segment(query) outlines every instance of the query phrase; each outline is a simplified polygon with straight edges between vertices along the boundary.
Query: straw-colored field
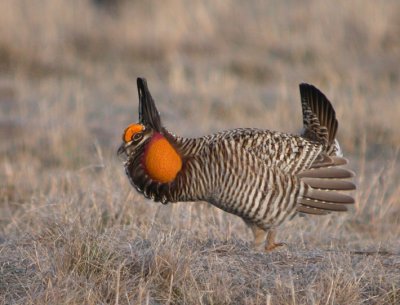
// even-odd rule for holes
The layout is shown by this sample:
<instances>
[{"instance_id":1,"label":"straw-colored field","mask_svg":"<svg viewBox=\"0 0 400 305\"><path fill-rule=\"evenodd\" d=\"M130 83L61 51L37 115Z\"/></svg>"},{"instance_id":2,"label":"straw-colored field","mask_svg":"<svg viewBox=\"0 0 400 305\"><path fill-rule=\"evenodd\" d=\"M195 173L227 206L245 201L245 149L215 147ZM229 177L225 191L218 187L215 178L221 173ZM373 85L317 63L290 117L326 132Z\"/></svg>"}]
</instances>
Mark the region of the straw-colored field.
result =
<instances>
[{"instance_id":1,"label":"straw-colored field","mask_svg":"<svg viewBox=\"0 0 400 305\"><path fill-rule=\"evenodd\" d=\"M16 0L0 2L0 304L394 304L400 304L400 3L396 0L325 1L321 0L219 1L147 1ZM252 234L239 218L225 213L205 203L180 203L166 206L146 200L131 188L116 153L124 127L137 120L136 76L146 77L165 124L174 133L186 136L198 136L232 127L256 127L297 133L302 125L298 84L304 81L317 85L333 101L339 121L339 140L357 175L356 205L347 214L299 217L284 223L277 237L289 245L271 253L255 252L251 247Z\"/></svg>"}]
</instances>

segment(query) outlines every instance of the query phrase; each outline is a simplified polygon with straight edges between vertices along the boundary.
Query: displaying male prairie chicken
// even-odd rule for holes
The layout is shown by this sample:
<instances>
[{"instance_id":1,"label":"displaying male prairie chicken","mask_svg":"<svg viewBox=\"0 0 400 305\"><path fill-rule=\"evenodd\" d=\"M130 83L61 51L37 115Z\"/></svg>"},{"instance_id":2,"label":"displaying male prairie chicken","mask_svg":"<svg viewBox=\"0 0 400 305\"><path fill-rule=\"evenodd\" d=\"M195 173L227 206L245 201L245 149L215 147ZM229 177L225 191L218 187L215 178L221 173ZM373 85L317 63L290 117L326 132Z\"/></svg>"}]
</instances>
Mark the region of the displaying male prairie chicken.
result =
<instances>
[{"instance_id":1,"label":"displaying male prairie chicken","mask_svg":"<svg viewBox=\"0 0 400 305\"><path fill-rule=\"evenodd\" d=\"M275 228L285 220L299 212L308 214L325 215L332 211L347 211L346 205L354 203L353 198L338 191L346 191L355 189L355 185L347 179L354 176L353 172L342 167L348 162L342 155L336 136L338 125L334 109L324 94L310 84L300 84L300 89L304 128L300 135L295 135L252 128L240 128L198 138L186 138L177 136L171 133L163 126L154 101L150 93L145 79L138 77L137 82L139 97L139 123L131 124L126 128L122 138L123 142L118 151L118 155L124 155L126 159L124 165L131 184L146 197L164 203L183 201L206 201L225 211L240 216L253 231L255 247L270 250L283 244L274 242Z\"/></svg>"}]
</instances>

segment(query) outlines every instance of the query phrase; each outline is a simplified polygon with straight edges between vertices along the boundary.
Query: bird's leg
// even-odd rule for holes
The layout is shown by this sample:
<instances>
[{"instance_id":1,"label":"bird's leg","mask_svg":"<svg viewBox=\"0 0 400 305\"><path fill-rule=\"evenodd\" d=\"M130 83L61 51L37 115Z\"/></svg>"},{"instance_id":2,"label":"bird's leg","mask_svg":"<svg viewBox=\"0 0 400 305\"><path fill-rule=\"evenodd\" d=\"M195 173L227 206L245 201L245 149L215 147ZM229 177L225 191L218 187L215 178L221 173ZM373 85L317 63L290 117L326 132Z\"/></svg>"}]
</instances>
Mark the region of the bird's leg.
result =
<instances>
[{"instance_id":1,"label":"bird's leg","mask_svg":"<svg viewBox=\"0 0 400 305\"><path fill-rule=\"evenodd\" d=\"M266 236L266 232L257 226L255 225L253 225L250 227L253 233L254 237L254 241L253 245L255 249L262 249L262 245L264 244Z\"/></svg>"},{"instance_id":2,"label":"bird's leg","mask_svg":"<svg viewBox=\"0 0 400 305\"><path fill-rule=\"evenodd\" d=\"M276 230L274 229L269 229L266 234L267 234L265 246L265 250L266 252L271 251L276 248L282 246L286 245L286 243L280 242L275 243Z\"/></svg>"},{"instance_id":3,"label":"bird's leg","mask_svg":"<svg viewBox=\"0 0 400 305\"><path fill-rule=\"evenodd\" d=\"M260 228L256 225L252 223L245 221L246 225L250 228L254 236L253 247L254 249L261 250L263 249L263 244L264 246L266 236L266 232Z\"/></svg>"},{"instance_id":4,"label":"bird's leg","mask_svg":"<svg viewBox=\"0 0 400 305\"><path fill-rule=\"evenodd\" d=\"M278 247L286 245L286 243L280 242L275 242L276 230L272 228L265 230L252 223L245 221L246 225L251 229L254 236L254 240L253 245L254 249L260 250L264 250L267 252L271 251Z\"/></svg>"}]
</instances>

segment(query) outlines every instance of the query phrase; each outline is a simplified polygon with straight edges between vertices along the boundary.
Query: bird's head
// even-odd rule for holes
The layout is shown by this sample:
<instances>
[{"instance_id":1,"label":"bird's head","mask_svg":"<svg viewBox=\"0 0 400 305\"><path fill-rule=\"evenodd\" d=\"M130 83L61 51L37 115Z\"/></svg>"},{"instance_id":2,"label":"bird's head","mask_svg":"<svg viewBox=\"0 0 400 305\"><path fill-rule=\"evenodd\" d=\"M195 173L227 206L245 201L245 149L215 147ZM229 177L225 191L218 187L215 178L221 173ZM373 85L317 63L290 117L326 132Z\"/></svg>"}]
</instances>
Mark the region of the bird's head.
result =
<instances>
[{"instance_id":1,"label":"bird's head","mask_svg":"<svg viewBox=\"0 0 400 305\"><path fill-rule=\"evenodd\" d=\"M130 124L125 130L122 137L122 143L117 151L119 156L125 155L128 160L131 158L141 158L141 165L152 179L159 182L170 182L175 179L177 173L181 170L182 164L182 158L170 141L171 137L166 137L167 131L162 127L160 116L147 85L146 79L142 78L138 78L137 83L139 99L139 123Z\"/></svg>"},{"instance_id":2,"label":"bird's head","mask_svg":"<svg viewBox=\"0 0 400 305\"><path fill-rule=\"evenodd\" d=\"M139 122L130 124L124 131L122 138L122 143L118 150L118 156L124 155L128 156L134 154L135 151L143 149L145 145L152 137L156 133L162 133L162 127L159 113L147 85L146 79L142 78L138 78L137 83L139 99Z\"/></svg>"}]
</instances>

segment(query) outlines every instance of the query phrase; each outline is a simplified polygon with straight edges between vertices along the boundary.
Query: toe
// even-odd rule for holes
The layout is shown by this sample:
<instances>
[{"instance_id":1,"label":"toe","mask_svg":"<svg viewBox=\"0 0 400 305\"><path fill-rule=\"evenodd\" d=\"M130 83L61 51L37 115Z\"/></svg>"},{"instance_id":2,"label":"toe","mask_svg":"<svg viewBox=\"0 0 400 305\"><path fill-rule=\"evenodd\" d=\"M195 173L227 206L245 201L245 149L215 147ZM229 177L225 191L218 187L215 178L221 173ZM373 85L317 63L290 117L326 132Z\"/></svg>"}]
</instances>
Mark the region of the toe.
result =
<instances>
[{"instance_id":1,"label":"toe","mask_svg":"<svg viewBox=\"0 0 400 305\"><path fill-rule=\"evenodd\" d=\"M268 252L274 250L276 248L283 246L287 246L287 244L283 242L279 242L277 243L266 244L265 247L265 251Z\"/></svg>"}]
</instances>

